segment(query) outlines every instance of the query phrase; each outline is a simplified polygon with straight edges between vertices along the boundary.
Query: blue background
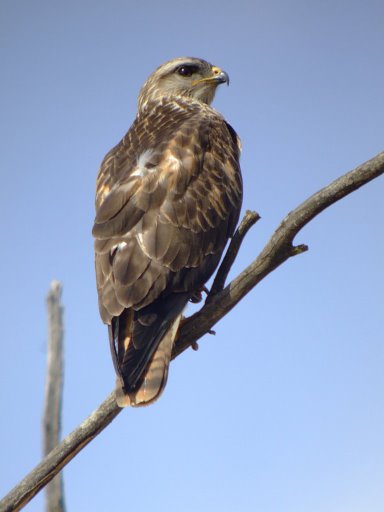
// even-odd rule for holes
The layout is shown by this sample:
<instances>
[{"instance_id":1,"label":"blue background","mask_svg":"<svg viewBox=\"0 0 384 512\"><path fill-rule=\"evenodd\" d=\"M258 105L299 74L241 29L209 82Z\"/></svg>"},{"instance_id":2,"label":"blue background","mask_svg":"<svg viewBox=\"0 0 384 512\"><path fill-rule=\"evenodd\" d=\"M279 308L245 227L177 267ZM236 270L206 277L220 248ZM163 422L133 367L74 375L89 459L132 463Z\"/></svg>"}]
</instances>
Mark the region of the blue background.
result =
<instances>
[{"instance_id":1,"label":"blue background","mask_svg":"<svg viewBox=\"0 0 384 512\"><path fill-rule=\"evenodd\" d=\"M91 229L93 221L95 179L102 157L119 141L135 117L137 92L148 75L161 63L176 56L191 55L204 58L230 73L231 85L219 89L214 105L239 132L243 143L244 209L256 209L263 217L248 236L232 271L232 278L254 259L282 218L307 197L332 180L383 150L384 132L384 5L382 0L289 1L275 0L130 2L126 0L53 1L3 0L0 4L1 119L0 186L1 271L0 446L0 495L7 493L40 459L47 329L45 299L51 279L63 281L65 316L65 373L63 435L75 428L113 389L114 377L106 330L99 319L95 286ZM202 339L198 353L187 351L172 364L167 389L156 405L139 410L126 410L64 470L67 510L205 511L326 512L382 511L384 507L384 361L383 334L384 292L383 179L377 180L325 211L301 232L295 242L309 244L310 251L287 262L258 286L216 327L217 335ZM25 510L43 510L42 492Z\"/></svg>"}]
</instances>

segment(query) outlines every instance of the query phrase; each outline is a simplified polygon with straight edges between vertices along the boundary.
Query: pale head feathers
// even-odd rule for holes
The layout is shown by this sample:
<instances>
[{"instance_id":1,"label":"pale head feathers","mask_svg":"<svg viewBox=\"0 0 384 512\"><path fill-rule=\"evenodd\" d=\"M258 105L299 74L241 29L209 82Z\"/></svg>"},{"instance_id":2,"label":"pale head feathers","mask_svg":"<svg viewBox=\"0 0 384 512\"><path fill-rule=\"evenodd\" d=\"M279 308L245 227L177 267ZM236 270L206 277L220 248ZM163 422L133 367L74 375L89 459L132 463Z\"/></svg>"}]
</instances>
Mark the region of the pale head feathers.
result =
<instances>
[{"instance_id":1,"label":"pale head feathers","mask_svg":"<svg viewBox=\"0 0 384 512\"><path fill-rule=\"evenodd\" d=\"M190 57L181 57L169 61L160 66L149 77L144 84L140 92L138 100L138 108L140 112L146 106L149 101L158 101L165 97L181 97L194 99L210 105L214 97L217 86L222 83L229 83L229 78L227 74L219 68L202 59Z\"/></svg>"}]
</instances>

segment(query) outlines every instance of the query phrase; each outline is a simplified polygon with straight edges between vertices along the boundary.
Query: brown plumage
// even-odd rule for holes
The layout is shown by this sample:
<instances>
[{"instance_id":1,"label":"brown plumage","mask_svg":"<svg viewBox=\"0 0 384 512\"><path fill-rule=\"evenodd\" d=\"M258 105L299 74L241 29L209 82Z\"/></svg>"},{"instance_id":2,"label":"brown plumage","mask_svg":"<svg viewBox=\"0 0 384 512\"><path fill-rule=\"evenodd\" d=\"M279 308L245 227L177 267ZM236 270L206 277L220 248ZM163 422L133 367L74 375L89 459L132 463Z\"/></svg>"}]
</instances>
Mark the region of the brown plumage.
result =
<instances>
[{"instance_id":1,"label":"brown plumage","mask_svg":"<svg viewBox=\"0 0 384 512\"><path fill-rule=\"evenodd\" d=\"M235 132L219 113L209 106L218 84L228 82L228 75L205 61L194 58L177 58L159 67L144 84L139 96L137 117L122 141L105 156L97 179L96 216L94 225L96 274L100 313L103 320L109 327L112 354L117 375L116 398L120 406L148 404L158 398L166 383L169 363L182 312L189 300L202 288L217 266L227 241L231 237L238 220L242 199L242 183L239 164L240 144Z\"/></svg>"}]
</instances>

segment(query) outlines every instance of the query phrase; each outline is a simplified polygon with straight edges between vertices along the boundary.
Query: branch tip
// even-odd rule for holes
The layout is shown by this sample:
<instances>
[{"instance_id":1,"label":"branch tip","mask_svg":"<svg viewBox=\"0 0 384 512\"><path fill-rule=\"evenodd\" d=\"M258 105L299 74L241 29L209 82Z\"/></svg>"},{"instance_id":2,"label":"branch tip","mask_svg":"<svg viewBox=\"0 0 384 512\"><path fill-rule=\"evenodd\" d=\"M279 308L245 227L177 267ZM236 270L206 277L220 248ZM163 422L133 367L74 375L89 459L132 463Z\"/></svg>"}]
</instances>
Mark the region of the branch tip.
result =
<instances>
[{"instance_id":1,"label":"branch tip","mask_svg":"<svg viewBox=\"0 0 384 512\"><path fill-rule=\"evenodd\" d=\"M309 249L309 247L308 246L304 244L301 244L297 246L293 246L291 250L291 256L295 256L303 253L308 251Z\"/></svg>"}]
</instances>

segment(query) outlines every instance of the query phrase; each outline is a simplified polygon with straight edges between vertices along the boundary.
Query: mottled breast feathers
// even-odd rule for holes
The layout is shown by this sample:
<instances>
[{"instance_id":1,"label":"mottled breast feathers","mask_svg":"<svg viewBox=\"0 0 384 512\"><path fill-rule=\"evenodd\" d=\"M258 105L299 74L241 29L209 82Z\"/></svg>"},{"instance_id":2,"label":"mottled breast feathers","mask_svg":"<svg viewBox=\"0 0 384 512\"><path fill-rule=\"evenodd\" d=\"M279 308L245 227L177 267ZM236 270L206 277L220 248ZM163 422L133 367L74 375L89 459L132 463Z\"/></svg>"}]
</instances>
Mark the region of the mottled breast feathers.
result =
<instances>
[{"instance_id":1,"label":"mottled breast feathers","mask_svg":"<svg viewBox=\"0 0 384 512\"><path fill-rule=\"evenodd\" d=\"M139 114L123 140L109 152L102 163L97 182L96 215L94 227L97 285L102 320L110 326L115 365L127 393L132 393L142 382L147 368L165 334L171 328L176 329L183 309L195 292L199 291L215 270L227 241L232 234L238 220L242 198L242 184L239 163L239 144L236 133L215 110L199 101L181 98L162 98L161 102L149 102ZM118 334L124 324L126 331L122 340Z\"/></svg>"}]
</instances>

